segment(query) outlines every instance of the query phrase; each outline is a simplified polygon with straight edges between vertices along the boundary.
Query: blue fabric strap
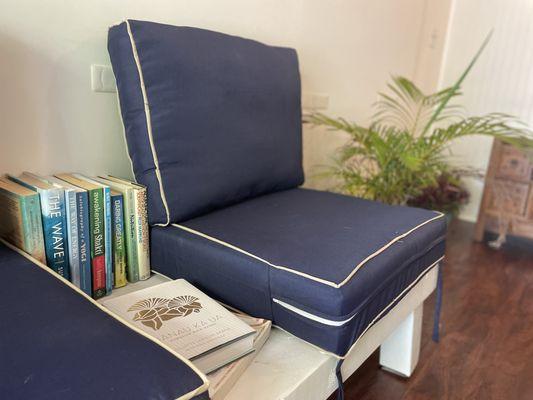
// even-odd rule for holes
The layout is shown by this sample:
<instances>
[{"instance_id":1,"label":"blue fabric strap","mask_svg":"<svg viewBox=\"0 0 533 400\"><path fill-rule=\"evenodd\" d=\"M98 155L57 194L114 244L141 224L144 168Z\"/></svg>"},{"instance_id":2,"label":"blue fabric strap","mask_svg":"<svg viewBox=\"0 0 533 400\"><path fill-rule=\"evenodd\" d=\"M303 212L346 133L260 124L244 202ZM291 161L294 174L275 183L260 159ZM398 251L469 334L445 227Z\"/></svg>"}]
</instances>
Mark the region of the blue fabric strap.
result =
<instances>
[{"instance_id":1,"label":"blue fabric strap","mask_svg":"<svg viewBox=\"0 0 533 400\"><path fill-rule=\"evenodd\" d=\"M338 385L337 396L337 400L344 400L344 389L342 376L341 367L344 360L340 359L337 364L336 369L336 374Z\"/></svg>"},{"instance_id":2,"label":"blue fabric strap","mask_svg":"<svg viewBox=\"0 0 533 400\"><path fill-rule=\"evenodd\" d=\"M442 262L438 267L437 290L436 296L436 300L434 314L434 322L433 333L432 338L434 342L438 343L440 339L440 317L442 304L443 288L443 281L442 266Z\"/></svg>"}]
</instances>

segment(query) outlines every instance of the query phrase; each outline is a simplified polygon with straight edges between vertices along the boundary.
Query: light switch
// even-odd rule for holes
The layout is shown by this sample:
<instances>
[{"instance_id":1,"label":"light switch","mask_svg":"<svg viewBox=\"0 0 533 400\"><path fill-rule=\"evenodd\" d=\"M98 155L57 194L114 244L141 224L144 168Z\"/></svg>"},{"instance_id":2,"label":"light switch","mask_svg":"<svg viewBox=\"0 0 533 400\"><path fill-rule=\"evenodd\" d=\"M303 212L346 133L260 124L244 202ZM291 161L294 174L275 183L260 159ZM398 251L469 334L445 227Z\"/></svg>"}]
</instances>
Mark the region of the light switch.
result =
<instances>
[{"instance_id":1,"label":"light switch","mask_svg":"<svg viewBox=\"0 0 533 400\"><path fill-rule=\"evenodd\" d=\"M91 85L92 91L97 92L117 92L115 78L111 66L107 65L100 65L93 64L91 67Z\"/></svg>"}]
</instances>

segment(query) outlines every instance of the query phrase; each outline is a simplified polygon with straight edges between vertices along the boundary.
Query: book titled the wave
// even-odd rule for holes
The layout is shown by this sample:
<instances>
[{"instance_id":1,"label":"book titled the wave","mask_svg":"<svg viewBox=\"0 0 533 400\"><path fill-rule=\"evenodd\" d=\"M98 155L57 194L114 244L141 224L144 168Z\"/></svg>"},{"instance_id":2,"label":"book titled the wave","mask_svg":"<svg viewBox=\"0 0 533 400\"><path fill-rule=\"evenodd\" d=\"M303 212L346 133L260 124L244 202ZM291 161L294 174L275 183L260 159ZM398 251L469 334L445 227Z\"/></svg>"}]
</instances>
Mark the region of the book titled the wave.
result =
<instances>
[{"instance_id":1,"label":"book titled the wave","mask_svg":"<svg viewBox=\"0 0 533 400\"><path fill-rule=\"evenodd\" d=\"M67 223L64 194L64 190L59 186L48 182L41 176L29 172L25 172L17 177L7 176L12 180L19 184L37 192L40 198L46 257L47 265L59 274L67 279L70 279L70 274L68 250L68 244Z\"/></svg>"},{"instance_id":2,"label":"book titled the wave","mask_svg":"<svg viewBox=\"0 0 533 400\"><path fill-rule=\"evenodd\" d=\"M60 179L52 176L47 176L46 179L50 182L60 186L64 189L67 220L67 224L71 281L89 295L92 294L91 278L90 246L89 215L89 208L88 195L87 191Z\"/></svg>"},{"instance_id":3,"label":"book titled the wave","mask_svg":"<svg viewBox=\"0 0 533 400\"><path fill-rule=\"evenodd\" d=\"M168 282L104 301L103 305L123 318L159 340L190 360L204 373L210 373L254 351L253 345L255 330L218 303L183 279Z\"/></svg>"}]
</instances>

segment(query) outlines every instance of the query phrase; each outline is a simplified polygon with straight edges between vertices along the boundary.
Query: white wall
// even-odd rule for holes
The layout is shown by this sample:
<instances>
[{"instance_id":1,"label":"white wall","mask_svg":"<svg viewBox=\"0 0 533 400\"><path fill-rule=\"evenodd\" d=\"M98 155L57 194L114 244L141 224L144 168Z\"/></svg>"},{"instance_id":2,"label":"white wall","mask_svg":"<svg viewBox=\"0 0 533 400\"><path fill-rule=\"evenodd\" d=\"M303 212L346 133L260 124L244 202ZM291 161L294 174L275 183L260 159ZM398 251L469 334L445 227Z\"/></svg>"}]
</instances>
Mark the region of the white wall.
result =
<instances>
[{"instance_id":1,"label":"white wall","mask_svg":"<svg viewBox=\"0 0 533 400\"><path fill-rule=\"evenodd\" d=\"M502 112L515 115L533 127L533 0L456 0L454 3L442 74L441 86L447 86L453 83L465 68L489 32L494 29L491 41L464 84L461 102L469 115L479 115L491 112ZM454 163L463 165L467 164L485 171L489 161L492 142L490 138L475 136L459 141L452 147ZM460 216L464 219L473 221L477 218L483 187L483 180L468 179L467 183L472 196L471 202Z\"/></svg>"},{"instance_id":2,"label":"white wall","mask_svg":"<svg viewBox=\"0 0 533 400\"><path fill-rule=\"evenodd\" d=\"M47 173L65 170L76 170L89 173L112 173L126 176L131 174L125 151L115 94L90 92L90 64L109 64L106 46L107 27L127 17L208 28L252 38L269 43L295 47L299 52L304 92L328 93L330 97L329 113L363 121L369 116L371 104L391 74L402 74L408 77L418 76L426 85L432 86L438 71L433 58L441 49L443 23L448 19L431 0L325 1L318 0L268 1L233 0L162 0L149 2L144 0L93 0L89 1L35 0L0 0L0 77L2 84L0 95L1 148L0 171L17 173L25 169ZM304 142L305 164L309 186L323 186L324 182L312 178L314 165L325 163L332 151L342 140L342 136L306 128ZM432 27L433 17L440 28Z\"/></svg>"}]
</instances>

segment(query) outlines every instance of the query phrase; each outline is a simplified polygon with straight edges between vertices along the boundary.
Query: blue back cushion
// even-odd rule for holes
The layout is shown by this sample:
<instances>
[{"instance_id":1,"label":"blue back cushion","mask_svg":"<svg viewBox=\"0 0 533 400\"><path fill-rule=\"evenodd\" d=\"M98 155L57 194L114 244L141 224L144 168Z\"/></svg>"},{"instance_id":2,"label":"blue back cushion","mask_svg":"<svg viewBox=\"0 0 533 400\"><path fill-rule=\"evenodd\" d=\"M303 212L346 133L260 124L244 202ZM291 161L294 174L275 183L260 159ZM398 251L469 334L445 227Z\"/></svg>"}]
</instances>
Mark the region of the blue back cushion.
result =
<instances>
[{"instance_id":1,"label":"blue back cushion","mask_svg":"<svg viewBox=\"0 0 533 400\"><path fill-rule=\"evenodd\" d=\"M117 84L128 149L137 182L148 186L149 220L151 224L165 224L184 220L263 194L295 187L303 183L301 133L300 79L296 52L292 49L268 46L251 40L200 29L129 20L109 29L108 47Z\"/></svg>"}]
</instances>

